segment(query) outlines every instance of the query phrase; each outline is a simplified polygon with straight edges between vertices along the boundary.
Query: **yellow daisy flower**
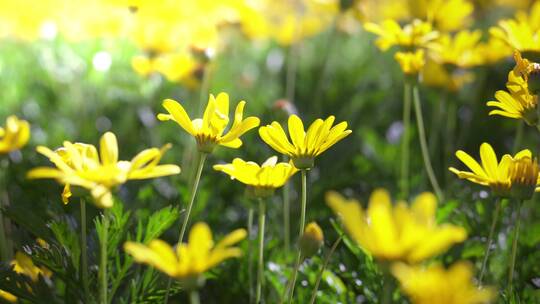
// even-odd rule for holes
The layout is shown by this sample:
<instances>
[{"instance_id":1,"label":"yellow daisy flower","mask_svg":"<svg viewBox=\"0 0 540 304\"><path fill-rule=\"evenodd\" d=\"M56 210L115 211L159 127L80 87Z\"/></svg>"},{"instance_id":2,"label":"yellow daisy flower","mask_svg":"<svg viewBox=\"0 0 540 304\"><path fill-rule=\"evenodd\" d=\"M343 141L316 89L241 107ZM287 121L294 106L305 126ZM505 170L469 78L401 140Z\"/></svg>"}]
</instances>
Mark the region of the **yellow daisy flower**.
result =
<instances>
[{"instance_id":1,"label":"yellow daisy flower","mask_svg":"<svg viewBox=\"0 0 540 304\"><path fill-rule=\"evenodd\" d=\"M259 128L259 134L264 141L275 150L291 158L296 168L301 169L308 169L314 167L314 159L336 143L353 132L347 129L347 122L342 122L332 127L335 117L330 115L326 120L318 119L312 123L306 133L303 123L299 117L295 115L291 115L288 120L288 129L292 144L289 140L284 130L279 123L275 121L268 125Z\"/></svg>"},{"instance_id":2,"label":"yellow daisy flower","mask_svg":"<svg viewBox=\"0 0 540 304\"><path fill-rule=\"evenodd\" d=\"M490 288L484 288L480 289L474 285L473 278L473 270L471 265L466 262L457 262L447 269L438 264L427 266L412 266L401 263L393 264L390 270L400 283L401 288L414 304L483 304L492 302L496 296L496 292Z\"/></svg>"},{"instance_id":3,"label":"yellow daisy flower","mask_svg":"<svg viewBox=\"0 0 540 304\"><path fill-rule=\"evenodd\" d=\"M130 161L118 161L118 145L116 137L113 133L107 132L100 139L100 154L93 145L78 143L65 142L63 147L55 151L43 146L38 146L37 151L47 157L55 164L56 168L45 167L35 168L28 173L28 178L34 179L43 178L51 178L66 186L63 193L64 203L71 195L70 186L77 186L89 189L97 206L101 208L110 208L113 203L111 189L130 180L147 179L171 175L180 173L180 167L173 165L157 165L164 153L171 147L167 145L160 149L155 148L147 149L139 153Z\"/></svg>"},{"instance_id":4,"label":"yellow daisy flower","mask_svg":"<svg viewBox=\"0 0 540 304\"><path fill-rule=\"evenodd\" d=\"M35 266L31 258L27 254L20 252L15 253L15 259L11 263L14 271L18 273L23 274L31 278L32 281L37 281L40 275L47 278L51 277L52 274L51 271L43 267L39 267Z\"/></svg>"},{"instance_id":5,"label":"yellow daisy flower","mask_svg":"<svg viewBox=\"0 0 540 304\"><path fill-rule=\"evenodd\" d=\"M514 19L509 19L501 20L496 27L491 27L489 31L491 36L504 42L512 48L524 52L533 53L538 55L540 52L540 2L535 2L529 10L525 11L519 11Z\"/></svg>"},{"instance_id":6,"label":"yellow daisy flower","mask_svg":"<svg viewBox=\"0 0 540 304\"><path fill-rule=\"evenodd\" d=\"M532 159L532 155L531 151L527 149L519 152L514 156L507 154L503 155L499 163L495 152L489 143L483 143L480 147L480 155L482 166L477 161L464 151L460 150L456 151L456 157L464 163L471 171L461 171L450 166L449 170L454 173L460 178L485 186L489 186L496 195L503 197L513 197L523 191L518 188L525 187L530 184L530 179L537 180L531 191L540 191L540 187L537 187L540 183L538 172L538 165Z\"/></svg>"},{"instance_id":7,"label":"yellow daisy flower","mask_svg":"<svg viewBox=\"0 0 540 304\"><path fill-rule=\"evenodd\" d=\"M207 224L201 222L194 225L190 232L188 243L181 243L174 249L164 241L157 239L150 242L148 246L144 244L132 242L125 242L124 247L125 251L134 257L135 261L149 265L180 281L186 289L191 290L200 287L204 282L204 278L203 273L223 262L224 260L235 257L240 257L242 253L241 249L236 247L230 247L246 238L247 232L243 229L235 230L218 243L214 244L211 231Z\"/></svg>"},{"instance_id":8,"label":"yellow daisy flower","mask_svg":"<svg viewBox=\"0 0 540 304\"><path fill-rule=\"evenodd\" d=\"M383 21L380 25L375 23L368 22L363 26L366 30L379 36L375 43L383 52L394 46L398 46L403 50L407 51L414 50L418 48L429 48L435 46L434 41L438 38L439 33L433 29L432 24L428 22L424 22L420 20L416 19L402 28L396 21L391 19Z\"/></svg>"},{"instance_id":9,"label":"yellow daisy flower","mask_svg":"<svg viewBox=\"0 0 540 304\"><path fill-rule=\"evenodd\" d=\"M23 147L28 141L30 137L30 126L28 122L23 120L18 119L16 116L9 116L6 121L5 128L0 127L0 154L6 154L12 151L17 150Z\"/></svg>"},{"instance_id":10,"label":"yellow daisy flower","mask_svg":"<svg viewBox=\"0 0 540 304\"><path fill-rule=\"evenodd\" d=\"M424 50L420 49L413 52L397 52L394 57L399 64L404 74L409 75L418 75L424 66L425 65Z\"/></svg>"},{"instance_id":11,"label":"yellow daisy flower","mask_svg":"<svg viewBox=\"0 0 540 304\"><path fill-rule=\"evenodd\" d=\"M216 98L211 93L203 118L197 118L192 121L180 103L171 99L166 99L163 103L163 107L167 110L169 114L158 114L158 119L162 121L173 120L179 124L182 128L196 139L200 151L206 153L211 153L216 145L220 145L232 148L239 148L242 144L240 137L248 131L260 125L260 119L254 116L243 119L243 110L245 105L245 101L240 101L235 109L234 121L228 132L224 134L225 129L229 123L229 97L227 93L220 93Z\"/></svg>"},{"instance_id":12,"label":"yellow daisy flower","mask_svg":"<svg viewBox=\"0 0 540 304\"><path fill-rule=\"evenodd\" d=\"M479 51L478 46L483 33L479 30L473 31L466 30L462 30L453 35L445 34L440 37L438 41L439 44L435 50L429 55L437 62L444 65L449 65L456 69L458 67L463 68L468 68L479 65L483 63L482 55Z\"/></svg>"},{"instance_id":13,"label":"yellow daisy flower","mask_svg":"<svg viewBox=\"0 0 540 304\"><path fill-rule=\"evenodd\" d=\"M251 193L258 197L264 197L271 196L276 189L281 187L299 170L289 163L277 162L278 158L277 156L272 156L265 161L261 166L254 162L249 161L247 162L239 158L235 158L231 164L222 164L214 165L214 169L228 174L232 179L236 179L247 186Z\"/></svg>"},{"instance_id":14,"label":"yellow daisy flower","mask_svg":"<svg viewBox=\"0 0 540 304\"><path fill-rule=\"evenodd\" d=\"M421 193L409 207L405 201L399 201L393 208L389 193L383 189L377 189L371 195L368 209L364 211L359 202L353 199L346 199L336 192L330 192L326 194L326 201L329 207L342 218L345 228L354 240L365 250L378 259L384 261L402 261L410 263L417 263L446 251L451 245L464 241L468 235L464 228L448 224L437 225L435 215L437 203L436 198L432 193Z\"/></svg>"}]
</instances>

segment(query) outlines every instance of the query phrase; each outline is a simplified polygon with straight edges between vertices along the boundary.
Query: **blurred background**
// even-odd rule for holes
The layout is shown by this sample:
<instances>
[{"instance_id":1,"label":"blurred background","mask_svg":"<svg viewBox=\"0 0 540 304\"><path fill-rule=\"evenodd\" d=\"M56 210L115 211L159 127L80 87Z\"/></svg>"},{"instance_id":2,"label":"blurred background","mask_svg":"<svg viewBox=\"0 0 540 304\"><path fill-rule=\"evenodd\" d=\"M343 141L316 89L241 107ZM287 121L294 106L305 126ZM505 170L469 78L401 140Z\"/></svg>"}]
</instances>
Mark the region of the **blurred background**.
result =
<instances>
[{"instance_id":1,"label":"blurred background","mask_svg":"<svg viewBox=\"0 0 540 304\"><path fill-rule=\"evenodd\" d=\"M121 186L118 197L136 218L169 205L185 204L194 168L195 142L175 124L157 122L156 114L164 111L160 104L165 97L180 101L192 117L201 117L209 93L228 92L233 106L240 100L247 101L245 115L261 117L261 125L276 121L284 122L289 114L297 113L306 123L335 114L337 121L347 121L353 133L317 159L316 168L309 173L308 220L315 220L323 227L329 245L337 237L329 219L333 216L322 197L331 188L360 198L363 203L374 188L385 187L398 196L403 75L391 52L382 52L374 46L375 36L362 29L365 22L378 22L390 18L406 24L415 18L432 21L436 30L451 34L464 29L479 30L483 34L475 47L483 62L472 67L458 68L449 73L441 62L432 61L423 75L422 100L432 161L447 198L441 205L439 219L460 224L469 231L470 241L454 247L443 260L447 263L462 257L480 263L491 217L492 199L485 189L462 182L448 172L448 166L460 166L453 154L459 148L476 157L480 143L489 141L500 154L523 148L538 149L538 131L514 120L488 116L486 104L497 90L504 89L508 71L513 68L513 47L491 35L489 29L497 26L501 20L530 15L531 28L540 32L540 8L533 11L534 1L502 0L399 1L379 0L180 0L136 1L0 0L0 120L14 113L32 124L30 145L2 160L10 197L9 216L18 224L11 234L20 248L45 230L48 222L66 218L76 230L77 204L61 205L60 188L54 181L27 181L24 176L29 169L48 162L34 150L36 146L58 147L65 140L97 144L101 134L110 130L118 136L121 158L127 159L146 148L173 142L173 147L164 157L163 163L178 163L183 169L182 175ZM246 225L247 209L254 203L243 197L243 186L206 166L192 219L206 221L218 235ZM325 293L320 303L370 303L380 282L368 270L369 264L341 245L320 288ZM540 231L537 203L528 202L518 261L519 283L523 299L538 300L540 281L539 251ZM268 207L268 286L282 284L286 255L283 251L282 198L277 194ZM207 285L202 296L206 303L242 303L247 296L244 276L235 274L236 262L230 262ZM261 162L275 153L252 131L245 135L241 149L217 148L208 163L230 162L235 157ZM412 195L431 190L423 166L416 134L412 134L411 183ZM509 246L508 232L503 227L497 240L503 249L493 254L490 282L496 284L504 275ZM291 235L297 235L299 177L291 182ZM305 287L317 274L305 269L299 281ZM161 237L173 244L177 232L171 229ZM508 207L502 222L510 223L512 215ZM299 288L297 293L309 295L311 288ZM518 147L514 147L517 133L523 136ZM98 212L90 207L90 217ZM322 263L316 257L311 263Z\"/></svg>"}]
</instances>

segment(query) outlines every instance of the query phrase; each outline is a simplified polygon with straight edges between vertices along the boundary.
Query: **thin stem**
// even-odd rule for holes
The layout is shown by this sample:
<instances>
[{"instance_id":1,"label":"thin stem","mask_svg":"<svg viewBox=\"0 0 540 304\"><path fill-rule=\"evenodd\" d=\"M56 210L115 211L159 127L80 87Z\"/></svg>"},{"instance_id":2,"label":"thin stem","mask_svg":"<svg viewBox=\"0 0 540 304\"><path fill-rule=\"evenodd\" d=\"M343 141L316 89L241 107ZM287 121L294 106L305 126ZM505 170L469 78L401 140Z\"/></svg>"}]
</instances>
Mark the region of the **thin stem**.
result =
<instances>
[{"instance_id":1,"label":"thin stem","mask_svg":"<svg viewBox=\"0 0 540 304\"><path fill-rule=\"evenodd\" d=\"M285 252L288 252L290 247L290 183L286 182L283 188L283 220L284 242L284 246ZM286 162L288 161L286 156L284 156L284 161Z\"/></svg>"},{"instance_id":2,"label":"thin stem","mask_svg":"<svg viewBox=\"0 0 540 304\"><path fill-rule=\"evenodd\" d=\"M389 269L385 266L384 274L383 285L381 297L382 301L380 302L383 304L388 304L392 303L392 299L393 285L392 276L390 273Z\"/></svg>"},{"instance_id":3,"label":"thin stem","mask_svg":"<svg viewBox=\"0 0 540 304\"><path fill-rule=\"evenodd\" d=\"M250 207L248 213L248 221L247 225L248 233L248 257L247 261L248 265L248 271L249 293L249 303L252 303L253 297L253 266L252 247L252 243L250 239L253 229L253 223L254 211L252 207Z\"/></svg>"},{"instance_id":4,"label":"thin stem","mask_svg":"<svg viewBox=\"0 0 540 304\"><path fill-rule=\"evenodd\" d=\"M107 244L109 224L109 213L108 209L104 209L103 215L102 228L102 237L101 244L100 263L99 273L100 281L100 304L108 304L107 294L108 290L107 277L107 262L108 258L107 249Z\"/></svg>"},{"instance_id":5,"label":"thin stem","mask_svg":"<svg viewBox=\"0 0 540 304\"><path fill-rule=\"evenodd\" d=\"M523 204L523 200L519 200L518 203L517 210L515 227L513 239L511 257L508 276L508 297L510 297L513 290L513 281L515 265L516 260L518 241L521 218L521 209Z\"/></svg>"},{"instance_id":6,"label":"thin stem","mask_svg":"<svg viewBox=\"0 0 540 304\"><path fill-rule=\"evenodd\" d=\"M311 299L309 303L314 304L321 279L323 274L329 263L331 257L334 252L341 241L343 237L341 234L338 239L335 241L325 259L322 267L319 273L318 274L315 285L313 289Z\"/></svg>"},{"instance_id":7,"label":"thin stem","mask_svg":"<svg viewBox=\"0 0 540 304\"><path fill-rule=\"evenodd\" d=\"M206 153L199 153L199 161L196 175L191 191L191 195L187 210L185 215L178 240L178 244L182 243L183 239L187 226L189 222L191 212L197 192L204 165L207 155ZM164 303L168 303L168 300L170 291L170 287L172 283L172 278L169 278L167 285L167 290L164 299Z\"/></svg>"},{"instance_id":8,"label":"thin stem","mask_svg":"<svg viewBox=\"0 0 540 304\"><path fill-rule=\"evenodd\" d=\"M265 219L265 202L263 198L259 198L259 216L258 239L258 270L257 277L256 300L256 304L261 303L262 290L264 283L264 241Z\"/></svg>"},{"instance_id":9,"label":"thin stem","mask_svg":"<svg viewBox=\"0 0 540 304\"><path fill-rule=\"evenodd\" d=\"M193 304L200 304L200 299L199 294L197 289L195 289L190 291L190 303Z\"/></svg>"},{"instance_id":10,"label":"thin stem","mask_svg":"<svg viewBox=\"0 0 540 304\"><path fill-rule=\"evenodd\" d=\"M518 121L517 123L514 143L512 152L514 153L518 152L521 145L523 137L524 125L525 124L521 121Z\"/></svg>"},{"instance_id":11,"label":"thin stem","mask_svg":"<svg viewBox=\"0 0 540 304\"><path fill-rule=\"evenodd\" d=\"M307 203L307 170L303 169L302 171L301 169L301 181L302 185L301 196L301 216L300 221L299 238L301 238L304 232L306 215Z\"/></svg>"},{"instance_id":12,"label":"thin stem","mask_svg":"<svg viewBox=\"0 0 540 304\"><path fill-rule=\"evenodd\" d=\"M8 251L7 240L5 232L4 219L3 212L0 212L0 252L1 258L0 256L2 262L7 262L9 258L7 257L9 256ZM0 208L4 208L2 207L0 202Z\"/></svg>"},{"instance_id":13,"label":"thin stem","mask_svg":"<svg viewBox=\"0 0 540 304\"><path fill-rule=\"evenodd\" d=\"M88 298L89 294L88 275L88 268L87 245L87 234L86 211L86 203L84 199L81 199L80 203L81 231L81 255L82 279L84 291L85 298Z\"/></svg>"},{"instance_id":14,"label":"thin stem","mask_svg":"<svg viewBox=\"0 0 540 304\"><path fill-rule=\"evenodd\" d=\"M500 212L501 204L501 200L497 196L495 204L495 209L493 212L493 217L488 237L484 253L484 256L480 273L479 278L479 284L481 287L483 280L483 276L484 276L490 252L490 249L498 219Z\"/></svg>"},{"instance_id":15,"label":"thin stem","mask_svg":"<svg viewBox=\"0 0 540 304\"><path fill-rule=\"evenodd\" d=\"M424 125L421 107L418 86L415 84L413 87L413 93L414 107L415 111L420 142L422 154L426 171L428 175L431 184L439 201L443 201L443 197L442 192L438 183L434 172L432 167L426 140L425 130Z\"/></svg>"},{"instance_id":16,"label":"thin stem","mask_svg":"<svg viewBox=\"0 0 540 304\"><path fill-rule=\"evenodd\" d=\"M286 289L287 293L287 303L291 304L294 296L294 291L297 278L298 271L302 261L302 255L300 250L299 250L295 264L292 276Z\"/></svg>"},{"instance_id":17,"label":"thin stem","mask_svg":"<svg viewBox=\"0 0 540 304\"><path fill-rule=\"evenodd\" d=\"M405 80L404 89L403 120L403 131L401 147L401 157L400 180L401 195L405 198L408 198L409 186L409 164L410 142L410 127L411 105L411 86L409 82Z\"/></svg>"}]
</instances>

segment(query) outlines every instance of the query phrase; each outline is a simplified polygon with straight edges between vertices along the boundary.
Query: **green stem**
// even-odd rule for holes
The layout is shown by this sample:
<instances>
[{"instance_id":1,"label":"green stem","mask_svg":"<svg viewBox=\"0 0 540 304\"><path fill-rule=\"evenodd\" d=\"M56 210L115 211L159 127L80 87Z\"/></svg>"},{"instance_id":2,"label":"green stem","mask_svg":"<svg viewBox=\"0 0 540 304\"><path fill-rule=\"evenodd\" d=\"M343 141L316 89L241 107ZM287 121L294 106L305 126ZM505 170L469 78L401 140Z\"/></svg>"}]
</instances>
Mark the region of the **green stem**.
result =
<instances>
[{"instance_id":1,"label":"green stem","mask_svg":"<svg viewBox=\"0 0 540 304\"><path fill-rule=\"evenodd\" d=\"M519 200L517 209L516 220L513 239L511 257L508 276L508 297L511 297L511 294L513 290L513 281L515 265L516 260L519 232L521 220L521 209L523 204L523 200Z\"/></svg>"},{"instance_id":2,"label":"green stem","mask_svg":"<svg viewBox=\"0 0 540 304\"><path fill-rule=\"evenodd\" d=\"M248 221L247 225L248 235L248 257L247 261L248 265L248 271L249 293L249 303L252 303L253 297L253 268L252 247L252 243L250 239L251 234L252 236L253 227L253 223L254 211L252 207L250 207L248 213Z\"/></svg>"},{"instance_id":3,"label":"green stem","mask_svg":"<svg viewBox=\"0 0 540 304\"><path fill-rule=\"evenodd\" d=\"M517 123L514 143L512 152L514 153L518 152L522 142L523 136L524 127L524 123L522 121L518 121Z\"/></svg>"},{"instance_id":4,"label":"green stem","mask_svg":"<svg viewBox=\"0 0 540 304\"><path fill-rule=\"evenodd\" d=\"M410 142L410 127L411 105L411 84L407 81L405 81L404 86L404 93L403 116L403 132L401 146L401 157L400 180L400 190L401 194L404 198L408 198L409 186L409 164Z\"/></svg>"},{"instance_id":5,"label":"green stem","mask_svg":"<svg viewBox=\"0 0 540 304\"><path fill-rule=\"evenodd\" d=\"M100 280L100 304L108 304L107 294L108 290L107 277L107 262L108 258L107 249L107 244L109 224L110 219L109 218L109 213L108 209L104 209L103 213L102 230L102 234L100 260L99 276Z\"/></svg>"},{"instance_id":6,"label":"green stem","mask_svg":"<svg viewBox=\"0 0 540 304\"><path fill-rule=\"evenodd\" d=\"M263 198L259 198L259 216L258 239L258 270L257 277L256 300L256 304L261 303L262 290L264 283L264 241L265 219L265 202Z\"/></svg>"},{"instance_id":7,"label":"green stem","mask_svg":"<svg viewBox=\"0 0 540 304\"><path fill-rule=\"evenodd\" d=\"M323 274L329 263L331 257L334 252L341 241L343 237L341 234L338 239L335 241L325 259L322 267L319 273L318 274L315 285L313 289L311 299L309 303L314 304L321 279Z\"/></svg>"},{"instance_id":8,"label":"green stem","mask_svg":"<svg viewBox=\"0 0 540 304\"><path fill-rule=\"evenodd\" d=\"M88 281L88 268L87 245L87 234L86 211L86 203L84 199L81 199L80 203L81 227L81 254L82 280L85 298L88 299L89 295L90 295Z\"/></svg>"},{"instance_id":9,"label":"green stem","mask_svg":"<svg viewBox=\"0 0 540 304\"><path fill-rule=\"evenodd\" d=\"M195 179L193 183L191 191L191 195L187 210L185 215L178 240L178 244L182 243L185 232L189 222L190 216L196 195L197 193L198 187L204 166L205 161L208 154L200 152L199 156L199 160ZM168 303L169 293L170 295L170 289L172 282L172 278L169 278L167 285L167 290L164 299L164 303Z\"/></svg>"},{"instance_id":10,"label":"green stem","mask_svg":"<svg viewBox=\"0 0 540 304\"><path fill-rule=\"evenodd\" d=\"M287 303L291 304L294 296L294 291L297 278L298 271L302 261L302 255L300 250L299 250L295 264L291 279L289 280L289 284L286 289L287 295Z\"/></svg>"},{"instance_id":11,"label":"green stem","mask_svg":"<svg viewBox=\"0 0 540 304\"><path fill-rule=\"evenodd\" d=\"M299 238L301 238L304 232L306 215L307 203L307 170L302 168L301 173L301 181L302 185L301 196L301 216L300 221Z\"/></svg>"},{"instance_id":12,"label":"green stem","mask_svg":"<svg viewBox=\"0 0 540 304\"><path fill-rule=\"evenodd\" d=\"M284 242L284 246L285 252L289 252L290 244L290 183L286 182L283 188L283 218Z\"/></svg>"},{"instance_id":13,"label":"green stem","mask_svg":"<svg viewBox=\"0 0 540 304\"><path fill-rule=\"evenodd\" d=\"M413 93L414 107L415 111L420 142L423 159L426 171L428 175L431 184L439 201L442 202L443 198L442 192L438 183L434 172L432 167L426 140L425 130L424 125L421 107L418 86L416 83L413 87Z\"/></svg>"},{"instance_id":14,"label":"green stem","mask_svg":"<svg viewBox=\"0 0 540 304\"><path fill-rule=\"evenodd\" d=\"M5 231L3 212L0 212L0 253L1 257L0 261L5 262L7 262L9 258L8 259L9 254L8 253L7 240L6 236ZM0 204L0 209L4 207Z\"/></svg>"},{"instance_id":15,"label":"green stem","mask_svg":"<svg viewBox=\"0 0 540 304\"><path fill-rule=\"evenodd\" d=\"M392 276L389 269L385 266L384 275L382 293L380 298L382 299L381 303L384 304L388 304L392 303L392 293L393 291Z\"/></svg>"},{"instance_id":16,"label":"green stem","mask_svg":"<svg viewBox=\"0 0 540 304\"><path fill-rule=\"evenodd\" d=\"M487 265L488 259L490 253L490 249L494 234L496 226L500 212L501 204L500 198L497 197L496 200L495 205L495 209L493 212L493 217L488 237L484 253L484 256L480 273L479 278L479 284L481 287L483 280L483 276L484 276Z\"/></svg>"},{"instance_id":17,"label":"green stem","mask_svg":"<svg viewBox=\"0 0 540 304\"><path fill-rule=\"evenodd\" d=\"M195 289L190 291L190 303L193 304L200 304L200 297L197 289Z\"/></svg>"}]
</instances>

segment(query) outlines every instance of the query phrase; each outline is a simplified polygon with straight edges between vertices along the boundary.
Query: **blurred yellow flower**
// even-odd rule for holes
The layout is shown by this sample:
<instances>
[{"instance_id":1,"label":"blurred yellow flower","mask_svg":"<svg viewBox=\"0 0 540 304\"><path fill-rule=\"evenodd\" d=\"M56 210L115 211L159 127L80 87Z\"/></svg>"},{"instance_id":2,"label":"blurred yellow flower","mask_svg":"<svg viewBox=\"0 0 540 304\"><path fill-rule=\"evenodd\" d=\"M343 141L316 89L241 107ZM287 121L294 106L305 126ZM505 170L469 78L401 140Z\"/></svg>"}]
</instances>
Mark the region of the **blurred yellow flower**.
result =
<instances>
[{"instance_id":1,"label":"blurred yellow flower","mask_svg":"<svg viewBox=\"0 0 540 304\"><path fill-rule=\"evenodd\" d=\"M457 262L447 269L438 264L429 266L412 266L401 263L393 264L390 270L400 283L401 288L414 304L477 304L490 303L496 296L496 292L490 288L484 288L480 289L475 286L473 280L473 270L471 265L466 262Z\"/></svg>"},{"instance_id":2,"label":"blurred yellow flower","mask_svg":"<svg viewBox=\"0 0 540 304\"><path fill-rule=\"evenodd\" d=\"M206 153L211 153L216 145L220 145L232 148L239 148L242 144L240 137L248 131L260 125L260 119L254 116L243 119L243 110L245 105L245 101L240 101L236 107L233 124L228 131L224 134L225 129L229 123L229 97L227 93L221 92L216 98L211 93L202 119L198 118L192 121L180 103L171 99L164 100L163 106L169 114L158 114L158 119L162 121L172 120L178 123L182 128L196 139L199 151Z\"/></svg>"},{"instance_id":3,"label":"blurred yellow flower","mask_svg":"<svg viewBox=\"0 0 540 304\"><path fill-rule=\"evenodd\" d=\"M419 49L414 52L397 52L394 57L399 64L404 74L409 75L418 75L424 66L425 64L424 51L423 49Z\"/></svg>"},{"instance_id":4,"label":"blurred yellow flower","mask_svg":"<svg viewBox=\"0 0 540 304\"><path fill-rule=\"evenodd\" d=\"M308 258L316 254L319 249L323 246L324 242L324 235L322 230L316 222L309 222L306 226L303 234L299 241L299 246L301 253L304 258Z\"/></svg>"},{"instance_id":5,"label":"blurred yellow flower","mask_svg":"<svg viewBox=\"0 0 540 304\"><path fill-rule=\"evenodd\" d=\"M0 154L6 154L12 151L17 150L23 147L28 141L30 137L30 126L28 122L23 120L18 119L16 116L10 116L6 119L6 123L5 127L0 127Z\"/></svg>"},{"instance_id":6,"label":"blurred yellow flower","mask_svg":"<svg viewBox=\"0 0 540 304\"><path fill-rule=\"evenodd\" d=\"M278 163L277 160L278 160L277 156L272 156L265 161L261 166L254 162L249 161L247 162L239 158L235 158L232 163L226 164L214 165L214 170L221 171L229 175L231 179L235 179L251 188L254 195L262 197L272 195L275 189L282 187L289 179L293 175L299 171L292 164L282 162Z\"/></svg>"},{"instance_id":7,"label":"blurred yellow flower","mask_svg":"<svg viewBox=\"0 0 540 304\"><path fill-rule=\"evenodd\" d=\"M55 164L56 168L45 167L35 168L28 173L28 178L36 179L41 178L51 178L66 186L62 195L64 202L71 196L70 186L78 186L90 190L96 204L100 208L112 208L113 202L111 189L130 180L155 178L180 173L180 167L173 165L157 165L164 153L171 147L167 145L160 149L156 148L147 149L139 153L130 161L118 161L118 145L116 137L113 133L107 132L101 137L99 156L95 146L81 143L64 142L64 146L55 152L43 146L38 147L37 151L47 157Z\"/></svg>"},{"instance_id":8,"label":"blurred yellow flower","mask_svg":"<svg viewBox=\"0 0 540 304\"><path fill-rule=\"evenodd\" d=\"M474 5L472 1L464 0L414 0L412 1L408 0L409 4L413 6L415 2L424 2L426 6L426 14L427 19L433 22L435 28L440 31L445 32L460 30L468 26L472 20L472 14L474 10ZM418 18L422 18L424 16L417 16Z\"/></svg>"},{"instance_id":9,"label":"blurred yellow flower","mask_svg":"<svg viewBox=\"0 0 540 304\"><path fill-rule=\"evenodd\" d=\"M531 177L536 171L536 179L538 180L535 185L540 184L540 178L538 175L538 168L534 168L536 165L532 161L532 154L530 150L526 149L519 152L514 156L507 154L503 155L499 163L495 152L489 143L483 143L480 147L480 151L481 165L468 154L460 149L456 153L456 157L464 163L471 171L461 171L452 167L448 169L462 179L466 179L474 183L490 187L494 194L503 197L511 197L522 190L516 189L525 184L530 184ZM540 186L535 190L540 192Z\"/></svg>"},{"instance_id":10,"label":"blurred yellow flower","mask_svg":"<svg viewBox=\"0 0 540 304\"><path fill-rule=\"evenodd\" d=\"M495 38L491 36L487 42L480 42L477 47L477 52L481 54L484 64L492 64L496 63L504 58L508 57L512 52L512 48L507 44L505 42Z\"/></svg>"},{"instance_id":11,"label":"blurred yellow flower","mask_svg":"<svg viewBox=\"0 0 540 304\"><path fill-rule=\"evenodd\" d=\"M307 37L312 36L323 31L330 26L339 13L339 2L332 0L299 0L295 1L285 0L261 0L257 1L246 1L243 6L238 6L240 21L243 30L247 36L253 39L271 39L275 40L282 45L289 45Z\"/></svg>"},{"instance_id":12,"label":"blurred yellow flower","mask_svg":"<svg viewBox=\"0 0 540 304\"><path fill-rule=\"evenodd\" d=\"M368 22L363 26L366 30L380 37L374 42L383 52L394 46L399 46L401 50L408 51L415 50L418 48L432 48L436 46L435 40L439 37L439 33L434 30L431 23L416 19L402 28L395 20L386 20L379 24Z\"/></svg>"},{"instance_id":13,"label":"blurred yellow flower","mask_svg":"<svg viewBox=\"0 0 540 304\"><path fill-rule=\"evenodd\" d=\"M336 143L353 132L347 129L347 122L342 122L332 127L335 117L330 115L326 120L318 119L312 123L306 132L302 121L297 115L290 115L288 121L288 129L292 144L289 140L284 130L279 123L275 121L268 125L259 128L259 134L262 139L275 150L291 158L296 168L303 169L308 169L314 167L314 159Z\"/></svg>"},{"instance_id":14,"label":"blurred yellow flower","mask_svg":"<svg viewBox=\"0 0 540 304\"><path fill-rule=\"evenodd\" d=\"M471 72L465 69L453 69L450 71L442 65L437 63L432 60L428 59L422 71L422 83L428 86L437 87L442 88L451 92L455 92L459 90L464 86L472 82L475 78L474 73Z\"/></svg>"},{"instance_id":15,"label":"blurred yellow flower","mask_svg":"<svg viewBox=\"0 0 540 304\"><path fill-rule=\"evenodd\" d=\"M190 232L188 243L181 243L174 249L166 243L158 239L151 241L148 246L140 243L130 242L125 242L124 247L125 251L134 257L135 261L147 264L157 269L178 280L184 285L183 287L189 290L199 288L204 282L203 273L219 264L227 259L235 257L240 257L242 253L241 249L236 247L230 247L246 238L247 232L243 229L238 229L229 234L217 244L214 244L210 228L204 223L200 222L195 224Z\"/></svg>"},{"instance_id":16,"label":"blurred yellow flower","mask_svg":"<svg viewBox=\"0 0 540 304\"><path fill-rule=\"evenodd\" d=\"M11 263L14 271L18 273L23 274L31 278L32 281L37 281L40 275L45 278L49 278L52 274L51 271L43 267L39 267L35 266L31 258L27 254L20 252L15 253L15 259Z\"/></svg>"},{"instance_id":17,"label":"blurred yellow flower","mask_svg":"<svg viewBox=\"0 0 540 304\"><path fill-rule=\"evenodd\" d=\"M536 1L528 11L521 11L517 13L514 19L509 19L501 20L496 27L491 27L489 31L491 36L504 42L512 48L524 52L540 53L540 2Z\"/></svg>"},{"instance_id":18,"label":"blurred yellow flower","mask_svg":"<svg viewBox=\"0 0 540 304\"><path fill-rule=\"evenodd\" d=\"M468 68L479 65L483 63L482 55L478 49L478 45L482 36L482 32L479 30L474 31L462 30L452 36L448 34L441 35L438 41L438 46L430 55L435 61L441 64L452 66L452 68L460 67L463 68Z\"/></svg>"},{"instance_id":19,"label":"blurred yellow flower","mask_svg":"<svg viewBox=\"0 0 540 304\"><path fill-rule=\"evenodd\" d=\"M329 207L342 218L344 226L353 239L365 250L378 259L384 261L402 261L410 263L417 263L446 251L451 245L464 241L468 235L464 228L448 224L437 225L435 214L437 204L435 195L426 192L419 195L409 207L405 201L399 201L393 208L389 193L383 189L377 189L371 195L367 211L363 210L359 202L353 199L347 199L336 192L327 192L326 201Z\"/></svg>"},{"instance_id":20,"label":"blurred yellow flower","mask_svg":"<svg viewBox=\"0 0 540 304\"><path fill-rule=\"evenodd\" d=\"M8 292L1 290L0 291L0 298L2 298L11 303L16 303L17 299L18 298L14 295Z\"/></svg>"}]
</instances>

